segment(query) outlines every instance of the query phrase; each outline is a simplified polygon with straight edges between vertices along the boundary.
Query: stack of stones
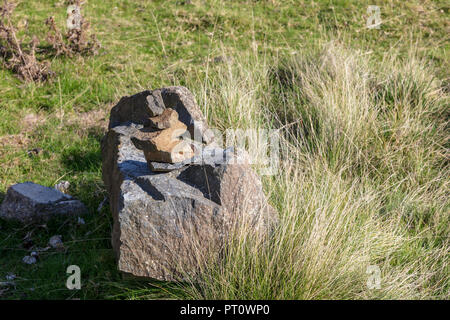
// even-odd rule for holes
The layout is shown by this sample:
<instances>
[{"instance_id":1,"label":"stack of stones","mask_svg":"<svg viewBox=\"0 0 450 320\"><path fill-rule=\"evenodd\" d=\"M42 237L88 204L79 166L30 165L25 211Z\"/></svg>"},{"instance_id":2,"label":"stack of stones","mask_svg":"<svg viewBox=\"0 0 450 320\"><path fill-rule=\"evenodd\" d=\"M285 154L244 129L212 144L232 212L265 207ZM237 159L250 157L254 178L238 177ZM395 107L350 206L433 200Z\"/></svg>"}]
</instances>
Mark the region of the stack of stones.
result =
<instances>
[{"instance_id":1,"label":"stack of stones","mask_svg":"<svg viewBox=\"0 0 450 320\"><path fill-rule=\"evenodd\" d=\"M204 258L213 255L218 260L234 226L248 225L256 237L264 239L271 231L278 220L276 211L270 206L264 193L261 181L250 165L245 151L232 148L219 148L217 139L207 123L191 92L186 87L167 87L154 90L148 90L123 98L111 110L109 128L102 142L102 174L109 197L109 201L114 223L112 233L112 246L116 254L119 269L126 274L168 281L195 279Z\"/></svg>"},{"instance_id":2,"label":"stack of stones","mask_svg":"<svg viewBox=\"0 0 450 320\"><path fill-rule=\"evenodd\" d=\"M162 167L157 163L169 163L171 164L180 163L194 156L194 149L192 145L181 137L187 133L187 126L179 120L178 112L171 108L167 108L158 115L151 117L144 123L144 127L135 134L131 139L136 148L143 151L147 162L152 169Z\"/></svg>"}]
</instances>

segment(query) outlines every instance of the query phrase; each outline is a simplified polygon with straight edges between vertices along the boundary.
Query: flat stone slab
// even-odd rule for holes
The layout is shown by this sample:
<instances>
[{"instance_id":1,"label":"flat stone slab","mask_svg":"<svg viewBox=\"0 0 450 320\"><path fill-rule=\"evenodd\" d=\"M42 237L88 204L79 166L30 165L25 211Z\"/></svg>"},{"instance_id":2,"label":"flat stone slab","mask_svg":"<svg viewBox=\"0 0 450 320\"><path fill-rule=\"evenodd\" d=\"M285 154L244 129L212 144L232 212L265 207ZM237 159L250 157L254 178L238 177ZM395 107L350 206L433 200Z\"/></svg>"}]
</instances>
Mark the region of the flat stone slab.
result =
<instances>
[{"instance_id":1,"label":"flat stone slab","mask_svg":"<svg viewBox=\"0 0 450 320\"><path fill-rule=\"evenodd\" d=\"M68 215L78 215L86 213L87 209L81 201L75 199L69 195L63 193L58 190L30 182L26 182L13 185L8 190L5 199L0 207L0 217L9 220L18 220L24 222L30 222L48 219L55 216Z\"/></svg>"},{"instance_id":2,"label":"flat stone slab","mask_svg":"<svg viewBox=\"0 0 450 320\"><path fill-rule=\"evenodd\" d=\"M179 169L186 165L184 162L175 163L175 164L159 162L150 162L149 165L151 170L157 172L168 172Z\"/></svg>"},{"instance_id":3,"label":"flat stone slab","mask_svg":"<svg viewBox=\"0 0 450 320\"><path fill-rule=\"evenodd\" d=\"M234 148L232 147L226 149L216 148L212 148L204 147L201 154L196 155L189 159L176 163L150 162L149 166L152 171L159 172L168 172L180 169L186 166L193 164L201 165L202 164L223 164L227 162L227 157L232 157L228 155L234 154Z\"/></svg>"}]
</instances>

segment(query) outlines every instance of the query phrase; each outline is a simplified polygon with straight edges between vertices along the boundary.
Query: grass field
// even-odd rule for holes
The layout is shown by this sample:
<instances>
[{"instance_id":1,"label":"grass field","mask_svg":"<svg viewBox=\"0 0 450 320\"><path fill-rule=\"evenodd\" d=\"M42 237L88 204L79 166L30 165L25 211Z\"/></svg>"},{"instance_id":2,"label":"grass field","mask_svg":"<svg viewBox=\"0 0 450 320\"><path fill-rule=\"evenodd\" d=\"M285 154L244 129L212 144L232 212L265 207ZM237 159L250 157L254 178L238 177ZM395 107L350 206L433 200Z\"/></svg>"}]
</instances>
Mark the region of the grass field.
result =
<instances>
[{"instance_id":1,"label":"grass field","mask_svg":"<svg viewBox=\"0 0 450 320\"><path fill-rule=\"evenodd\" d=\"M72 183L69 192L89 206L90 212L83 226L75 220L54 221L45 225L23 225L0 220L0 283L10 271L17 276L15 288L5 291L0 288L0 299L157 299L161 298L228 299L450 299L449 114L449 3L445 1L158 1L90 1L83 6L83 12L102 45L99 56L50 59L57 77L43 84L24 83L8 70L0 69L0 202L10 184L29 181L51 186L63 179ZM101 176L100 141L105 132L110 109L122 96L171 85L185 85L194 93L211 126L224 130L228 128L278 128L282 135L280 173L262 178L271 203L280 213L280 225L270 241L261 247L251 241L248 230L240 230L221 264L207 266L199 283L172 284L124 279L117 270L110 241L112 219L107 206L96 210L106 195ZM66 7L65 1L20 1L12 19L21 27L19 36L29 39L34 34L44 40L47 30L43 21L52 14L61 28L65 27ZM21 243L28 233L36 246L44 247L51 236L61 234L66 248L62 251L50 250L42 254L36 265L25 265L21 259L28 253ZM66 268L73 264L81 266L82 290L66 289ZM366 29L367 5L379 5L383 22L380 29ZM381 289L368 289L366 269L373 264L381 269ZM34 157L27 156L27 150L40 147L44 152Z\"/></svg>"}]
</instances>

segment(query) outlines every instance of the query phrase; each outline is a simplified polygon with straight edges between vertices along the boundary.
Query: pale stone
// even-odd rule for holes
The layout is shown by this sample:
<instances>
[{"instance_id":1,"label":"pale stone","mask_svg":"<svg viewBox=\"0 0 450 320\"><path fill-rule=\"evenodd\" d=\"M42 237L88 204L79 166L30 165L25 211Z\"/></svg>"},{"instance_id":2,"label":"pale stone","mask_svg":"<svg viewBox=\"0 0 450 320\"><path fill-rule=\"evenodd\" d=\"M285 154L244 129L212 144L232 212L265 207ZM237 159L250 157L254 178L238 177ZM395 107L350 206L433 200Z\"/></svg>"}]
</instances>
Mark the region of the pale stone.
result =
<instances>
[{"instance_id":1,"label":"pale stone","mask_svg":"<svg viewBox=\"0 0 450 320\"><path fill-rule=\"evenodd\" d=\"M137 132L135 136L131 137L132 141L137 148L143 151L146 158L149 163L153 161L171 163L177 163L192 157L194 154L192 149L189 143L179 138L186 130L186 125L177 120L177 122L172 127L158 131L146 131L145 128Z\"/></svg>"},{"instance_id":2,"label":"pale stone","mask_svg":"<svg viewBox=\"0 0 450 320\"><path fill-rule=\"evenodd\" d=\"M109 129L121 125L131 122L131 123L145 125L150 117L154 117L162 114L165 108L170 108L175 110L179 115L179 120L185 124L192 139L209 144L214 141L214 134L209 129L206 120L196 102L195 98L187 88L180 86L174 86L150 91L148 90L141 92L132 96L124 97L112 108L109 123Z\"/></svg>"}]
</instances>

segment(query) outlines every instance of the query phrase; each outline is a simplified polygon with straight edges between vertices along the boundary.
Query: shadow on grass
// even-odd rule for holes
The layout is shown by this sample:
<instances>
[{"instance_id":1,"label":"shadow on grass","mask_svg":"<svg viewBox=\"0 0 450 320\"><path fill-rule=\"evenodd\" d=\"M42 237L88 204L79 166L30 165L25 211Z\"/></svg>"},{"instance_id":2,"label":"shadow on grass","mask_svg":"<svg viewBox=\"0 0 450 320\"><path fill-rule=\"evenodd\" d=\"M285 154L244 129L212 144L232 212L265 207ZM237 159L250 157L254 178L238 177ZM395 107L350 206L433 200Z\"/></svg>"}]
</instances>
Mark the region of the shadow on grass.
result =
<instances>
[{"instance_id":1,"label":"shadow on grass","mask_svg":"<svg viewBox=\"0 0 450 320\"><path fill-rule=\"evenodd\" d=\"M97 172L100 170L102 161L101 156L100 144L104 134L104 130L99 127L88 128L88 139L81 143L74 144L64 151L62 155L62 164L69 170L76 172Z\"/></svg>"},{"instance_id":2,"label":"shadow on grass","mask_svg":"<svg viewBox=\"0 0 450 320\"><path fill-rule=\"evenodd\" d=\"M93 127L92 127L87 130L88 134L88 137L97 141L100 143L101 143L101 141L107 132L108 131L104 128L100 126L95 126Z\"/></svg>"},{"instance_id":3,"label":"shadow on grass","mask_svg":"<svg viewBox=\"0 0 450 320\"><path fill-rule=\"evenodd\" d=\"M63 157L62 162L65 167L71 171L76 172L94 172L98 171L101 166L101 155L99 151L85 150L77 149L77 147L71 147L63 153Z\"/></svg>"}]
</instances>

